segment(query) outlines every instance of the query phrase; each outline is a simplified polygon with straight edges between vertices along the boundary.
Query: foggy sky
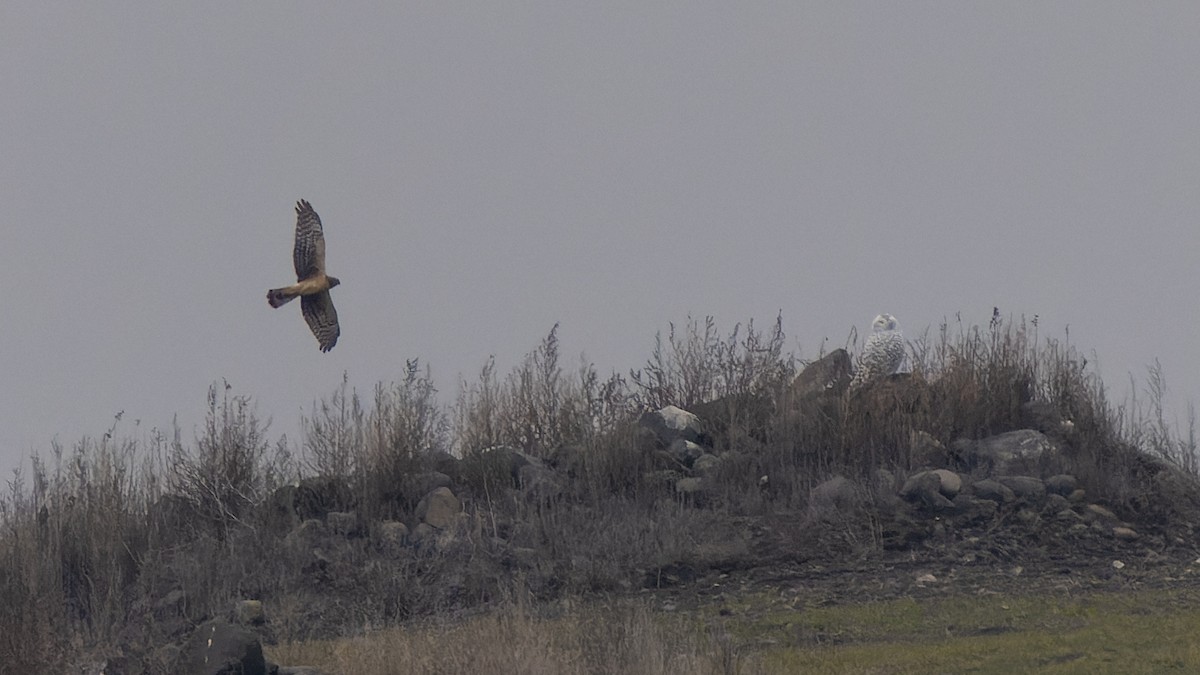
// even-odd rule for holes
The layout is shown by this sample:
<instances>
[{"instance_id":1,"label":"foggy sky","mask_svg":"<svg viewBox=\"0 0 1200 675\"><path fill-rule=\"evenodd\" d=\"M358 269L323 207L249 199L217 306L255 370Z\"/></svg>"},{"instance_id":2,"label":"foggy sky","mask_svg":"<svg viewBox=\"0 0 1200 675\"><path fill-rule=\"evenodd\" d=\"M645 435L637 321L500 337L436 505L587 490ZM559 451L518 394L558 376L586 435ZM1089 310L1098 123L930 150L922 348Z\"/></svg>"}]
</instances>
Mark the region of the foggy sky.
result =
<instances>
[{"instance_id":1,"label":"foggy sky","mask_svg":"<svg viewBox=\"0 0 1200 675\"><path fill-rule=\"evenodd\" d=\"M995 305L1006 315L1039 315L1042 335L1069 339L1094 360L1118 398L1155 358L1161 360L1176 413L1200 393L1196 263L1200 212L1200 5L1193 3L417 3L341 6L319 3L44 3L0 7L0 232L0 470L49 445L103 432L121 410L125 432L168 427L177 413L186 439L201 422L208 384L226 380L273 421L271 433L295 437L300 415L347 376L360 391L400 377L408 357L430 363L445 400L493 354L504 374L558 322L568 367L582 354L603 373L641 366L667 322L712 314L723 330L751 318L766 326L781 311L790 347L806 358L889 311L911 337L947 318L986 324ZM264 291L292 281L293 203L309 199L323 219L343 336L334 351L321 355L295 304L270 310Z\"/></svg>"}]
</instances>

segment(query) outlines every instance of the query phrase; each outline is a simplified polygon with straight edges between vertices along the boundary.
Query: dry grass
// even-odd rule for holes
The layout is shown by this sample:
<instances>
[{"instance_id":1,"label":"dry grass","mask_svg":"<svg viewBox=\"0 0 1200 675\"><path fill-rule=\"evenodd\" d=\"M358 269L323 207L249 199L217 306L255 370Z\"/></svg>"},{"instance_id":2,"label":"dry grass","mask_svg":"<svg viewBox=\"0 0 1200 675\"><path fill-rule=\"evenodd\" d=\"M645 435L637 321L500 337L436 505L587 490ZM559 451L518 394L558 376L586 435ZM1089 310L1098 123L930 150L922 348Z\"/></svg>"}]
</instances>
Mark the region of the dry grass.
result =
<instances>
[{"instance_id":1,"label":"dry grass","mask_svg":"<svg viewBox=\"0 0 1200 675\"><path fill-rule=\"evenodd\" d=\"M704 630L685 618L651 614L643 605L627 603L615 606L590 607L585 611L571 610L552 617L536 617L528 609L512 606L464 620L381 630L366 636L280 645L267 650L270 658L282 663L302 663L340 672L368 675L488 673L521 673L531 675L557 675L619 673L652 675L760 673L756 660L740 654L727 635Z\"/></svg>"}]
</instances>

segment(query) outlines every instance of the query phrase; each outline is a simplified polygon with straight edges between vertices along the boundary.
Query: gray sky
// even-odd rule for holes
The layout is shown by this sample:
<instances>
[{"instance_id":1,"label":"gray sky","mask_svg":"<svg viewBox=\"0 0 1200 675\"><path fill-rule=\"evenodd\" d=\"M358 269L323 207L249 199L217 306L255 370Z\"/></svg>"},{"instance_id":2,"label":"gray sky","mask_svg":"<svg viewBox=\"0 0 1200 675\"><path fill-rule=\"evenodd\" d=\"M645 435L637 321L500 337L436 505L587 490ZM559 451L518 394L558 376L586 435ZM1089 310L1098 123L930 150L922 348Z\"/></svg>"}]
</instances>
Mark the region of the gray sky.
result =
<instances>
[{"instance_id":1,"label":"gray sky","mask_svg":"<svg viewBox=\"0 0 1200 675\"><path fill-rule=\"evenodd\" d=\"M491 353L504 373L558 321L566 354L584 354L604 372L639 366L668 322L712 313L725 331L748 317L767 325L780 310L793 347L812 357L825 337L840 345L852 325L865 332L877 312L892 312L910 336L948 316L985 324L992 309L1042 318L1042 331L1097 353L1105 379L1119 394L1158 357L1178 407L1200 394L1196 261L1200 212L1200 3L641 3L379 3L348 10L325 3L33 3L0 7L0 189L4 210L0 256L0 469L39 448L103 432L116 412L165 429L176 412L187 437L201 420L207 385L225 378L291 437L314 399L333 391L346 371L359 390L399 377L406 357L429 362L447 401L460 374L472 379ZM292 203L309 199L324 220L343 338L331 353L321 355L295 304L271 311L265 289L291 282Z\"/></svg>"}]
</instances>

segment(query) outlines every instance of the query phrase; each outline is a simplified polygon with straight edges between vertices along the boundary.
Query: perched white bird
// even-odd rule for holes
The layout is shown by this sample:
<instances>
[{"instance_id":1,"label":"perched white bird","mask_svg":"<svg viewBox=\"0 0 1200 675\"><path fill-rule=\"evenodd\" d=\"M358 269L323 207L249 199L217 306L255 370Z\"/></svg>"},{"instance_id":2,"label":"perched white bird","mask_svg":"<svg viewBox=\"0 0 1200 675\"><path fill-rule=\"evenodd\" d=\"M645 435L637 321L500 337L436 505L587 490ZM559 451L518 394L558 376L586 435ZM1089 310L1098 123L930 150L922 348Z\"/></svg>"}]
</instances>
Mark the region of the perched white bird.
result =
<instances>
[{"instance_id":1,"label":"perched white bird","mask_svg":"<svg viewBox=\"0 0 1200 675\"><path fill-rule=\"evenodd\" d=\"M889 314L881 314L873 321L873 331L867 340L859 357L855 374L850 384L850 389L855 389L869 382L895 373L903 363L905 352L904 341L896 319Z\"/></svg>"}]
</instances>

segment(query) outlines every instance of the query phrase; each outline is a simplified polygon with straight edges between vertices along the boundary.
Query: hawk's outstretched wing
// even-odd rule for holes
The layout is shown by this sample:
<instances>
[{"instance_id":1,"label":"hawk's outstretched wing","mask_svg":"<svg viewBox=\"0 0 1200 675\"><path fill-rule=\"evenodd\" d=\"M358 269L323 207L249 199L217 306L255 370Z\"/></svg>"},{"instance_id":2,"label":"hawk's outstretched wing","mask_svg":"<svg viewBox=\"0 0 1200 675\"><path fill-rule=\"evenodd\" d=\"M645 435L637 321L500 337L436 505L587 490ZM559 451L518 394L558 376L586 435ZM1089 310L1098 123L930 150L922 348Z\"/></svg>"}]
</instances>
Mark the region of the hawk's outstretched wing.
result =
<instances>
[{"instance_id":1,"label":"hawk's outstretched wing","mask_svg":"<svg viewBox=\"0 0 1200 675\"><path fill-rule=\"evenodd\" d=\"M297 220L295 234L294 265L298 282L320 274L325 272L325 244L320 218L307 201L302 199L296 205Z\"/></svg>"},{"instance_id":2,"label":"hawk's outstretched wing","mask_svg":"<svg viewBox=\"0 0 1200 675\"><path fill-rule=\"evenodd\" d=\"M340 334L337 312L333 305L329 291L328 290L315 294L301 296L301 302L302 314L319 343L320 351L327 352L333 348Z\"/></svg>"}]
</instances>

